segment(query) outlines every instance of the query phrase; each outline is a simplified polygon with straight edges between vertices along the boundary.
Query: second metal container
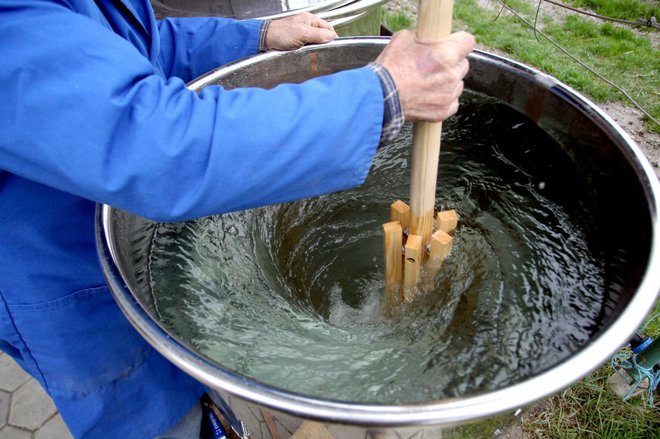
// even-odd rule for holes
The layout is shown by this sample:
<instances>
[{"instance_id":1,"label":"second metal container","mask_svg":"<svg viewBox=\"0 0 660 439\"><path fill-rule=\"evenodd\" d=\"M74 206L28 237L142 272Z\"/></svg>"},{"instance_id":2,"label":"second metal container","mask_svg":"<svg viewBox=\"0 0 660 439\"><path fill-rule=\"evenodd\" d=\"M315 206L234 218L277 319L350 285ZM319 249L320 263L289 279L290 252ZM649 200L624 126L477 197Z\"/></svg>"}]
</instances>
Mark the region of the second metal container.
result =
<instances>
[{"instance_id":1,"label":"second metal container","mask_svg":"<svg viewBox=\"0 0 660 439\"><path fill-rule=\"evenodd\" d=\"M182 0L151 0L157 18L174 17L217 16L241 19L276 19L306 11L314 13L330 22L341 36L358 35L378 35L380 31L381 13L381 5L385 4L388 0L194 0L190 1Z\"/></svg>"}]
</instances>

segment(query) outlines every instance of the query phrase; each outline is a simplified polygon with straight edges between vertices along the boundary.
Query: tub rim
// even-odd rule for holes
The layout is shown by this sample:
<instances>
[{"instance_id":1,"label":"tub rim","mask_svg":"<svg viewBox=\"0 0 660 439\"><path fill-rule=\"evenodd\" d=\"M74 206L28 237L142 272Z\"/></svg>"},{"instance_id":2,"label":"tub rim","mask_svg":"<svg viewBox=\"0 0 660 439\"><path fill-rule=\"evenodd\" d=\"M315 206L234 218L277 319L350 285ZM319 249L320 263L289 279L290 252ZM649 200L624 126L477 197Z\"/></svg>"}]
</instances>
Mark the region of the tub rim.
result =
<instances>
[{"instance_id":1,"label":"tub rim","mask_svg":"<svg viewBox=\"0 0 660 439\"><path fill-rule=\"evenodd\" d=\"M310 5L300 8L259 17L255 17L252 19L267 20L271 20L283 18L305 12L317 14L338 8L349 4L356 0L323 0L319 3ZM169 14L186 13L188 12L162 3L162 0L150 0L155 7L162 11L168 12ZM184 15L187 16L202 16L202 14L194 13L190 13L191 15Z\"/></svg>"},{"instance_id":2,"label":"tub rim","mask_svg":"<svg viewBox=\"0 0 660 439\"><path fill-rule=\"evenodd\" d=\"M606 361L626 343L655 303L660 289L660 219L657 212L660 201L660 184L651 165L632 138L595 104L567 85L533 68L501 56L477 50L470 57L488 60L518 71L571 98L570 102L595 121L613 137L619 137L617 144L628 159L642 185L651 215L652 239L647 266L638 289L616 319L602 332L589 341L583 350L538 374L505 388L462 397L416 403L390 405L340 402L305 396L284 390L232 372L199 354L195 354L150 317L123 280L118 265L118 254L112 243L113 230L112 207L99 204L96 211L96 234L99 257L110 288L120 308L139 333L158 351L179 368L211 388L224 390L238 397L272 409L315 420L360 426L391 427L422 425L455 425L518 409L557 392L583 377ZM257 62L281 56L283 52L267 52L217 69L191 82L188 87L197 91L202 84ZM341 46L367 44L386 45L388 37L354 37L335 40L332 44L305 46L299 51L312 51L321 46Z\"/></svg>"}]
</instances>

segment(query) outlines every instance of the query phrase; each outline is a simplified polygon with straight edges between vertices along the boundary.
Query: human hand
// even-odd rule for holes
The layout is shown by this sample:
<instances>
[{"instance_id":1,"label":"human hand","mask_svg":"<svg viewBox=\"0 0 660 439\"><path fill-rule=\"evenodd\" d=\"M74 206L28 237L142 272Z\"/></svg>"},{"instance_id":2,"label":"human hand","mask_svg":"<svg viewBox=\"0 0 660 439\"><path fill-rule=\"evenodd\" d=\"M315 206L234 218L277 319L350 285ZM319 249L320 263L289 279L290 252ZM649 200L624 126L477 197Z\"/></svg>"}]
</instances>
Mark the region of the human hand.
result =
<instances>
[{"instance_id":1,"label":"human hand","mask_svg":"<svg viewBox=\"0 0 660 439\"><path fill-rule=\"evenodd\" d=\"M376 61L388 70L398 88L402 107L406 120L415 121L441 122L457 112L458 108L458 99L463 90L463 80L469 69L467 56L475 47L475 38L466 32L458 32L438 42L423 42L417 39L415 32L411 31L397 32Z\"/></svg>"},{"instance_id":2,"label":"human hand","mask_svg":"<svg viewBox=\"0 0 660 439\"><path fill-rule=\"evenodd\" d=\"M290 50L300 48L306 44L315 43L324 43L332 41L338 36L331 25L326 21L309 12L305 12L285 18L272 21L268 28L266 36L266 48L280 50Z\"/></svg>"}]
</instances>

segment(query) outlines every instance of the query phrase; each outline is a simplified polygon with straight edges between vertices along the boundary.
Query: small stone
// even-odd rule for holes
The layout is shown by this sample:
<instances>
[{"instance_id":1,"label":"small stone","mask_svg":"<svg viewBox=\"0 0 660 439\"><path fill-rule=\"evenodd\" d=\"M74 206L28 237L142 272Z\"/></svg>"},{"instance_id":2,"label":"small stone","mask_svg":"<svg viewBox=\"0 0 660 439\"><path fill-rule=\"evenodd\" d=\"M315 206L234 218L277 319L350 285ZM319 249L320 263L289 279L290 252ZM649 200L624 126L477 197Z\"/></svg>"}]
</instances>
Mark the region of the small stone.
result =
<instances>
[{"instance_id":1,"label":"small stone","mask_svg":"<svg viewBox=\"0 0 660 439\"><path fill-rule=\"evenodd\" d=\"M647 389L642 387L636 387L633 391L634 385L633 386L634 381L626 371L620 368L608 378L607 383L608 387L613 393L622 398L626 396L632 391L630 397L634 397L643 393Z\"/></svg>"},{"instance_id":2,"label":"small stone","mask_svg":"<svg viewBox=\"0 0 660 439\"><path fill-rule=\"evenodd\" d=\"M9 423L12 425L34 431L43 425L48 419L54 415L57 411L52 401L36 380L32 380L13 393L9 419Z\"/></svg>"},{"instance_id":3,"label":"small stone","mask_svg":"<svg viewBox=\"0 0 660 439\"><path fill-rule=\"evenodd\" d=\"M73 439L73 437L69 431L66 425L59 414L52 418L37 431L35 435L35 439Z\"/></svg>"},{"instance_id":4,"label":"small stone","mask_svg":"<svg viewBox=\"0 0 660 439\"><path fill-rule=\"evenodd\" d=\"M32 435L30 432L23 430L10 426L6 426L0 429L0 439L31 439Z\"/></svg>"},{"instance_id":5,"label":"small stone","mask_svg":"<svg viewBox=\"0 0 660 439\"><path fill-rule=\"evenodd\" d=\"M384 439L381 433L373 433L369 432L366 436L364 432L357 429L336 424L329 424L325 426L333 437L337 439ZM408 439L408 436L400 435L398 436L394 435L393 438L404 438Z\"/></svg>"},{"instance_id":6,"label":"small stone","mask_svg":"<svg viewBox=\"0 0 660 439\"><path fill-rule=\"evenodd\" d=\"M288 437L292 436L294 432L298 429L301 423L300 418L295 417L291 415L279 412L275 412L277 413L272 413L279 432L282 437Z\"/></svg>"},{"instance_id":7,"label":"small stone","mask_svg":"<svg viewBox=\"0 0 660 439\"><path fill-rule=\"evenodd\" d=\"M0 390L8 392L13 392L30 379L29 375L21 369L11 357L7 355L2 355L0 358Z\"/></svg>"},{"instance_id":8,"label":"small stone","mask_svg":"<svg viewBox=\"0 0 660 439\"><path fill-rule=\"evenodd\" d=\"M4 392L0 391L0 428L4 427L7 423L9 414L11 398L11 394Z\"/></svg>"}]
</instances>

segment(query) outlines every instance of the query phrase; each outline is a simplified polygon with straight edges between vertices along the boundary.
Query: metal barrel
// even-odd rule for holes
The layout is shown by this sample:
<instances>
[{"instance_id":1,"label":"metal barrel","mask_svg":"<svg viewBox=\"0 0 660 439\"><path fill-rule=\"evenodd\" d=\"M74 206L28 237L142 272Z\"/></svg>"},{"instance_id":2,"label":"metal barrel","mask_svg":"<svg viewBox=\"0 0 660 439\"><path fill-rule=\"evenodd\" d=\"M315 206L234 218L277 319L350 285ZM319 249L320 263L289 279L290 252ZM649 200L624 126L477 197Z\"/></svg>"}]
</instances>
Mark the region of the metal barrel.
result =
<instances>
[{"instance_id":1,"label":"metal barrel","mask_svg":"<svg viewBox=\"0 0 660 439\"><path fill-rule=\"evenodd\" d=\"M217 16L244 19L254 18L263 19L277 19L305 11L314 13L330 22L341 36L358 35L378 35L380 30L381 7L389 0L305 0L292 2L276 0L151 0L157 18L174 17Z\"/></svg>"},{"instance_id":2,"label":"metal barrel","mask_svg":"<svg viewBox=\"0 0 660 439\"><path fill-rule=\"evenodd\" d=\"M268 438L270 433L265 425L275 423L285 438L306 418L322 422L335 437L345 439L408 437L450 431L460 424L477 422L483 418L510 412L556 392L576 381L609 359L633 334L655 302L660 288L660 185L652 167L632 139L594 104L564 84L537 70L497 55L476 51L470 57L471 70L465 82L466 88L497 99L523 114L561 144L568 145L572 160L584 165L585 178L598 202L591 221L599 222L600 239L622 247L627 257L607 265L611 281L602 291L602 315L579 350L547 369L507 387L453 398L413 404L356 404L300 395L265 384L234 372L200 354L162 324L155 312L149 283L140 278L141 261L135 257L135 235L143 231L148 220L108 206L99 206L97 210L97 244L102 266L111 291L124 314L151 345L181 369L218 392L230 410L244 423L254 438ZM270 52L223 67L193 81L189 86L194 91L216 83L228 88L247 86L269 88L283 82L298 83L320 75L363 66L376 58L388 42L388 38L353 38L338 40L325 45L309 46L293 52ZM625 230L632 233L622 233L619 211L623 206L626 212ZM614 253L605 257L618 258Z\"/></svg>"},{"instance_id":3,"label":"metal barrel","mask_svg":"<svg viewBox=\"0 0 660 439\"><path fill-rule=\"evenodd\" d=\"M336 8L351 2L353 0L306 0L296 1L264 0L150 0L157 17L162 18L168 16L217 16L241 19L276 19L302 12L318 13Z\"/></svg>"}]
</instances>

